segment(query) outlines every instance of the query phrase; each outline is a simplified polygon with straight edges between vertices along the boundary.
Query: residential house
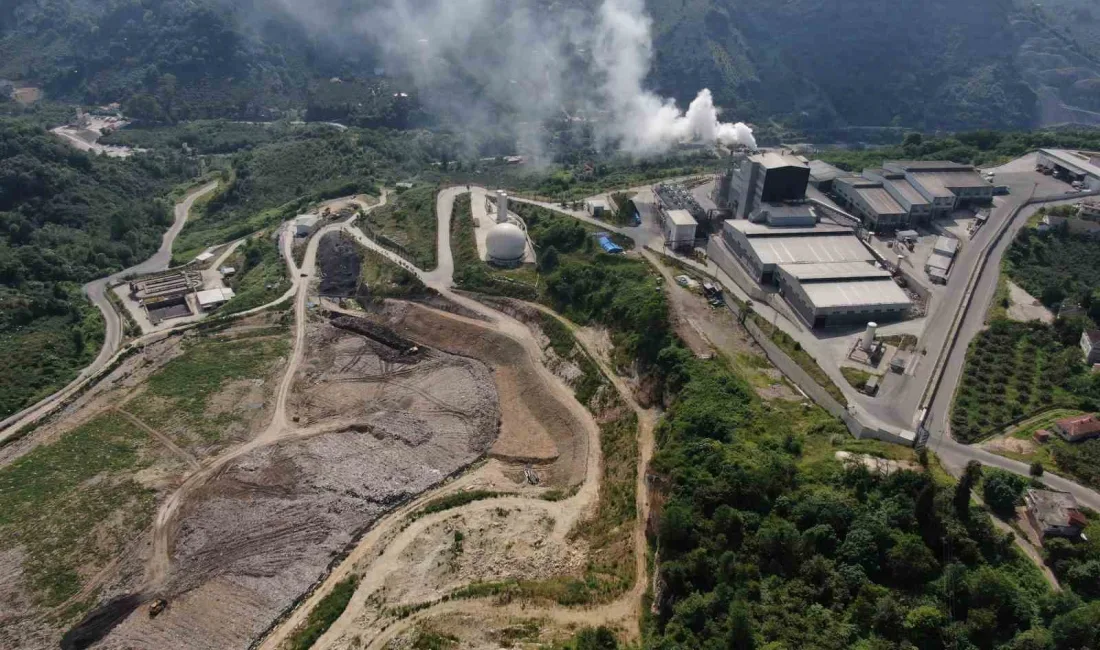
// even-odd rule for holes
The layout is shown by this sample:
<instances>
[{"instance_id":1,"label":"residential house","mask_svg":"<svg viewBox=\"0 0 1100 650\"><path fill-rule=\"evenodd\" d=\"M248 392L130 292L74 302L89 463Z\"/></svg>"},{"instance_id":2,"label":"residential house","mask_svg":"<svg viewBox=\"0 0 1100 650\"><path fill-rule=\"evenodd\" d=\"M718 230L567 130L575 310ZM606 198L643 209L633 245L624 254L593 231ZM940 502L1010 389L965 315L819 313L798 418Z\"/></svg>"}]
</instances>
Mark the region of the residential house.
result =
<instances>
[{"instance_id":1,"label":"residential house","mask_svg":"<svg viewBox=\"0 0 1100 650\"><path fill-rule=\"evenodd\" d=\"M1053 536L1072 538L1077 538L1086 527L1088 522L1078 508L1076 500L1071 493L1050 490L1028 489L1025 498L1028 520L1043 539Z\"/></svg>"},{"instance_id":2,"label":"residential house","mask_svg":"<svg viewBox=\"0 0 1100 650\"><path fill-rule=\"evenodd\" d=\"M1062 419L1057 421L1054 426L1054 431L1062 438L1068 442L1079 442L1093 438L1100 437L1100 422L1093 413L1085 415Z\"/></svg>"}]
</instances>

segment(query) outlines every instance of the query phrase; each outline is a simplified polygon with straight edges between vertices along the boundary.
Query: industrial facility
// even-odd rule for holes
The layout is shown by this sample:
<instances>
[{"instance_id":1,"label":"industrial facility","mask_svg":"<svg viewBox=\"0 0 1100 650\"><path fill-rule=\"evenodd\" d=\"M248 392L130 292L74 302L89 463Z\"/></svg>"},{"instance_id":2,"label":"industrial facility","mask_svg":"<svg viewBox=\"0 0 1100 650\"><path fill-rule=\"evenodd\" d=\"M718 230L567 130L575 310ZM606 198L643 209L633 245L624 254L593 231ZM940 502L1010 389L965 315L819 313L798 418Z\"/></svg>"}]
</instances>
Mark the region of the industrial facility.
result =
<instances>
[{"instance_id":1,"label":"industrial facility","mask_svg":"<svg viewBox=\"0 0 1100 650\"><path fill-rule=\"evenodd\" d=\"M861 218L866 228L874 232L888 232L928 223L932 219L946 216L956 209L991 203L994 193L994 186L969 165L940 161L895 161L884 163L881 169L865 169L862 174L836 177L832 182L832 192Z\"/></svg>"},{"instance_id":2,"label":"industrial facility","mask_svg":"<svg viewBox=\"0 0 1100 650\"><path fill-rule=\"evenodd\" d=\"M534 262L534 255L528 244L527 236L520 220L511 216L508 209L508 196L505 191L496 191L495 222L484 235L484 261L494 265L504 267L513 267L521 265L526 261Z\"/></svg>"},{"instance_id":3,"label":"industrial facility","mask_svg":"<svg viewBox=\"0 0 1100 650\"><path fill-rule=\"evenodd\" d=\"M763 287L776 287L799 316L812 328L818 328L865 323L869 320L888 321L905 318L913 304L908 296L894 281L890 273L879 265L875 256L850 227L820 220L813 207L807 204L767 205L754 213L757 220L729 220L724 222L721 236L714 239L711 245L723 247L729 254L711 255L730 275L740 271L723 265L737 264Z\"/></svg>"},{"instance_id":4,"label":"industrial facility","mask_svg":"<svg viewBox=\"0 0 1100 650\"><path fill-rule=\"evenodd\" d=\"M1057 149L1040 149L1038 153L1038 169L1046 173L1055 175L1073 183L1078 183L1082 189L1093 190L1100 190L1100 153Z\"/></svg>"},{"instance_id":5,"label":"industrial facility","mask_svg":"<svg viewBox=\"0 0 1100 650\"><path fill-rule=\"evenodd\" d=\"M810 167L803 159L789 154L767 152L754 154L738 154L733 157L731 166L720 186L726 190L726 195L718 197L718 207L729 210L736 219L747 219L764 204L788 202L805 200L807 187L810 177Z\"/></svg>"}]
</instances>

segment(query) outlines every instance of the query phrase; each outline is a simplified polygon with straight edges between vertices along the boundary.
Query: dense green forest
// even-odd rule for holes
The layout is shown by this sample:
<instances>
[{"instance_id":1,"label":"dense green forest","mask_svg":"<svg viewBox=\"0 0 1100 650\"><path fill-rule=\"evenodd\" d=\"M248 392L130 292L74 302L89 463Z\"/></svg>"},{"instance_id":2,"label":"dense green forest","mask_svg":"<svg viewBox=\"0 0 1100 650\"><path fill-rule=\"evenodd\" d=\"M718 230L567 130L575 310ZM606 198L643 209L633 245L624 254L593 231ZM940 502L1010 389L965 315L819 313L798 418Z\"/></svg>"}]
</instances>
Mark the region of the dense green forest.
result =
<instances>
[{"instance_id":1,"label":"dense green forest","mask_svg":"<svg viewBox=\"0 0 1100 650\"><path fill-rule=\"evenodd\" d=\"M0 366L20 370L7 373L0 382L0 416L11 413L58 387L97 354L103 326L98 313L82 299L79 285L148 258L159 246L162 233L172 221L170 202L164 198L172 188L198 172L195 163L173 155L149 155L126 160L108 159L82 153L61 142L32 120L0 118L0 340Z\"/></svg>"},{"instance_id":2,"label":"dense green forest","mask_svg":"<svg viewBox=\"0 0 1100 650\"><path fill-rule=\"evenodd\" d=\"M980 480L980 466L971 468L957 485L942 475L934 463L885 475L868 471L862 464L842 465L833 458L833 449L854 444L841 424L818 410L806 413L797 403L761 402L744 381L719 361L700 361L678 348L667 348L659 361L673 401L658 431L658 452L652 467L664 497L654 544L659 565L654 614L649 621L650 647L757 648L1086 648L1100 642L1100 603L1081 604L1096 594L1090 579L1100 555L1096 546L1059 545L1050 553L1057 572L1067 578L1066 592L1052 592L1032 565L1014 548L1011 534L1000 533L970 497ZM992 495L1007 490L1007 501L1016 503L1023 485L993 479Z\"/></svg>"},{"instance_id":3,"label":"dense green forest","mask_svg":"<svg viewBox=\"0 0 1100 650\"><path fill-rule=\"evenodd\" d=\"M654 68L648 84L686 106L700 88L709 87L735 118L811 132L847 127L942 129L1028 127L1040 119L1058 123L1059 114L1044 115L1038 96L1044 93L1086 109L1100 107L1100 84L1095 83L1100 59L1100 31L1093 26L1098 13L1083 0L1057 0L1042 7L1019 0L975 0L962 6L942 0L894 5L857 0L840 5L808 1L648 0L644 4L653 19ZM292 19L283 4L252 0L232 4L213 0L152 0L103 3L72 0L13 0L0 9L0 77L42 84L52 96L91 103L122 101L132 115L147 120L170 121L208 117L271 118L297 111L314 120L336 120L368 127L425 125L434 120L420 108L417 91L408 80L383 76L376 37L359 29L357 2L327 2L316 20L324 29ZM588 12L596 3L572 0L567 3ZM442 91L458 97L463 85L445 86Z\"/></svg>"},{"instance_id":4,"label":"dense green forest","mask_svg":"<svg viewBox=\"0 0 1100 650\"><path fill-rule=\"evenodd\" d=\"M864 169L879 167L887 160L944 160L977 165L999 164L1043 147L1100 150L1100 130L1061 129L1053 130L1003 132L986 130L964 132L943 136L924 136L917 132L906 136L902 144L869 148L825 149L818 152L814 156L849 171L859 172Z\"/></svg>"}]
</instances>

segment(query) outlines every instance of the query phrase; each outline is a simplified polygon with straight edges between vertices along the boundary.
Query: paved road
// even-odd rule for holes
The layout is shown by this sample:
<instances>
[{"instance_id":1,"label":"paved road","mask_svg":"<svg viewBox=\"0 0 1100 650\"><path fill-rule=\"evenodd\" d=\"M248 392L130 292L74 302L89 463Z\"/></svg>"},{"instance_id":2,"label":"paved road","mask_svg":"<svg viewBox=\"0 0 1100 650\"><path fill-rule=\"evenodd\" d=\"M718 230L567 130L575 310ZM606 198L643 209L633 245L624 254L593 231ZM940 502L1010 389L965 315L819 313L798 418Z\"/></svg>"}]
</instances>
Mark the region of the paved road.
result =
<instances>
[{"instance_id":1,"label":"paved road","mask_svg":"<svg viewBox=\"0 0 1100 650\"><path fill-rule=\"evenodd\" d=\"M91 364L82 370L78 376L64 388L33 405L0 421L0 443L15 434L25 425L37 419L74 393L85 381L106 366L119 350L122 338L122 320L107 298L108 286L128 276L149 273L167 269L171 262L172 248L174 241L184 226L195 201L218 187L216 181L189 192L183 200L175 206L175 218L173 224L163 236L161 246L155 254L143 262L107 277L92 282L84 286L84 292L101 312L105 322L105 333L104 342L99 354Z\"/></svg>"}]
</instances>

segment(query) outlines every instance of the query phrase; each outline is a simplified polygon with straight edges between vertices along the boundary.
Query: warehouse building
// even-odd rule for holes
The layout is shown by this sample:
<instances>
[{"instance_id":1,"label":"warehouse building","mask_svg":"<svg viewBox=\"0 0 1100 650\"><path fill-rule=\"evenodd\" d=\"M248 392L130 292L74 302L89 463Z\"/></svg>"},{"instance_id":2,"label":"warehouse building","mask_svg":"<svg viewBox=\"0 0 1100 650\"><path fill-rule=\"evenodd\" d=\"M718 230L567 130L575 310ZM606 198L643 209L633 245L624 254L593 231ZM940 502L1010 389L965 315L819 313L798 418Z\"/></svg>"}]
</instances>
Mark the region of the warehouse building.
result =
<instances>
[{"instance_id":1,"label":"warehouse building","mask_svg":"<svg viewBox=\"0 0 1100 650\"><path fill-rule=\"evenodd\" d=\"M881 181L858 176L836 178L833 187L835 193L846 202L861 219L866 227L873 232L884 232L907 228L910 222L908 213L893 197Z\"/></svg>"},{"instance_id":2,"label":"warehouse building","mask_svg":"<svg viewBox=\"0 0 1100 650\"><path fill-rule=\"evenodd\" d=\"M878 265L875 255L855 234L851 228L818 219L812 207L804 204L768 204L753 212L753 220L728 220L723 223L721 236L714 239L711 246L722 247L711 256L730 275L746 273L760 285L777 287L797 314L812 328L829 327L904 318L909 312L911 301L892 279L891 274Z\"/></svg>"},{"instance_id":3,"label":"warehouse building","mask_svg":"<svg viewBox=\"0 0 1100 650\"><path fill-rule=\"evenodd\" d=\"M810 171L809 180L809 184L825 194L833 191L833 184L839 178L851 175L849 173L821 160L810 160L808 164Z\"/></svg>"},{"instance_id":4,"label":"warehouse building","mask_svg":"<svg viewBox=\"0 0 1100 650\"><path fill-rule=\"evenodd\" d=\"M931 219L946 216L958 208L987 204L992 201L994 187L979 174L972 166L940 161L894 161L884 163L882 168L864 170L860 176L837 177L833 184L833 191L858 214L869 229L876 232L887 232L928 223Z\"/></svg>"},{"instance_id":5,"label":"warehouse building","mask_svg":"<svg viewBox=\"0 0 1100 650\"><path fill-rule=\"evenodd\" d=\"M907 315L911 306L911 301L904 291L894 282L890 273L871 262L854 262L795 264L783 264L779 266L779 284L786 301L812 329L848 325L861 325L871 321L901 320Z\"/></svg>"},{"instance_id":6,"label":"warehouse building","mask_svg":"<svg viewBox=\"0 0 1100 650\"><path fill-rule=\"evenodd\" d=\"M1038 153L1038 166L1044 169L1050 170L1069 181L1079 181L1086 190L1100 190L1100 153L1078 151L1059 149L1040 149Z\"/></svg>"},{"instance_id":7,"label":"warehouse building","mask_svg":"<svg viewBox=\"0 0 1100 650\"><path fill-rule=\"evenodd\" d=\"M810 177L810 167L803 159L789 154L767 152L735 157L728 173L729 181L721 184L729 189L723 205L718 206L731 210L735 218L744 219L765 203L778 203L804 200Z\"/></svg>"},{"instance_id":8,"label":"warehouse building","mask_svg":"<svg viewBox=\"0 0 1100 650\"><path fill-rule=\"evenodd\" d=\"M932 216L936 217L948 214L958 208L989 204L993 198L994 187L973 166L945 161L888 161L883 164L883 170L889 174L903 175L910 185L925 199L931 203Z\"/></svg>"}]
</instances>

